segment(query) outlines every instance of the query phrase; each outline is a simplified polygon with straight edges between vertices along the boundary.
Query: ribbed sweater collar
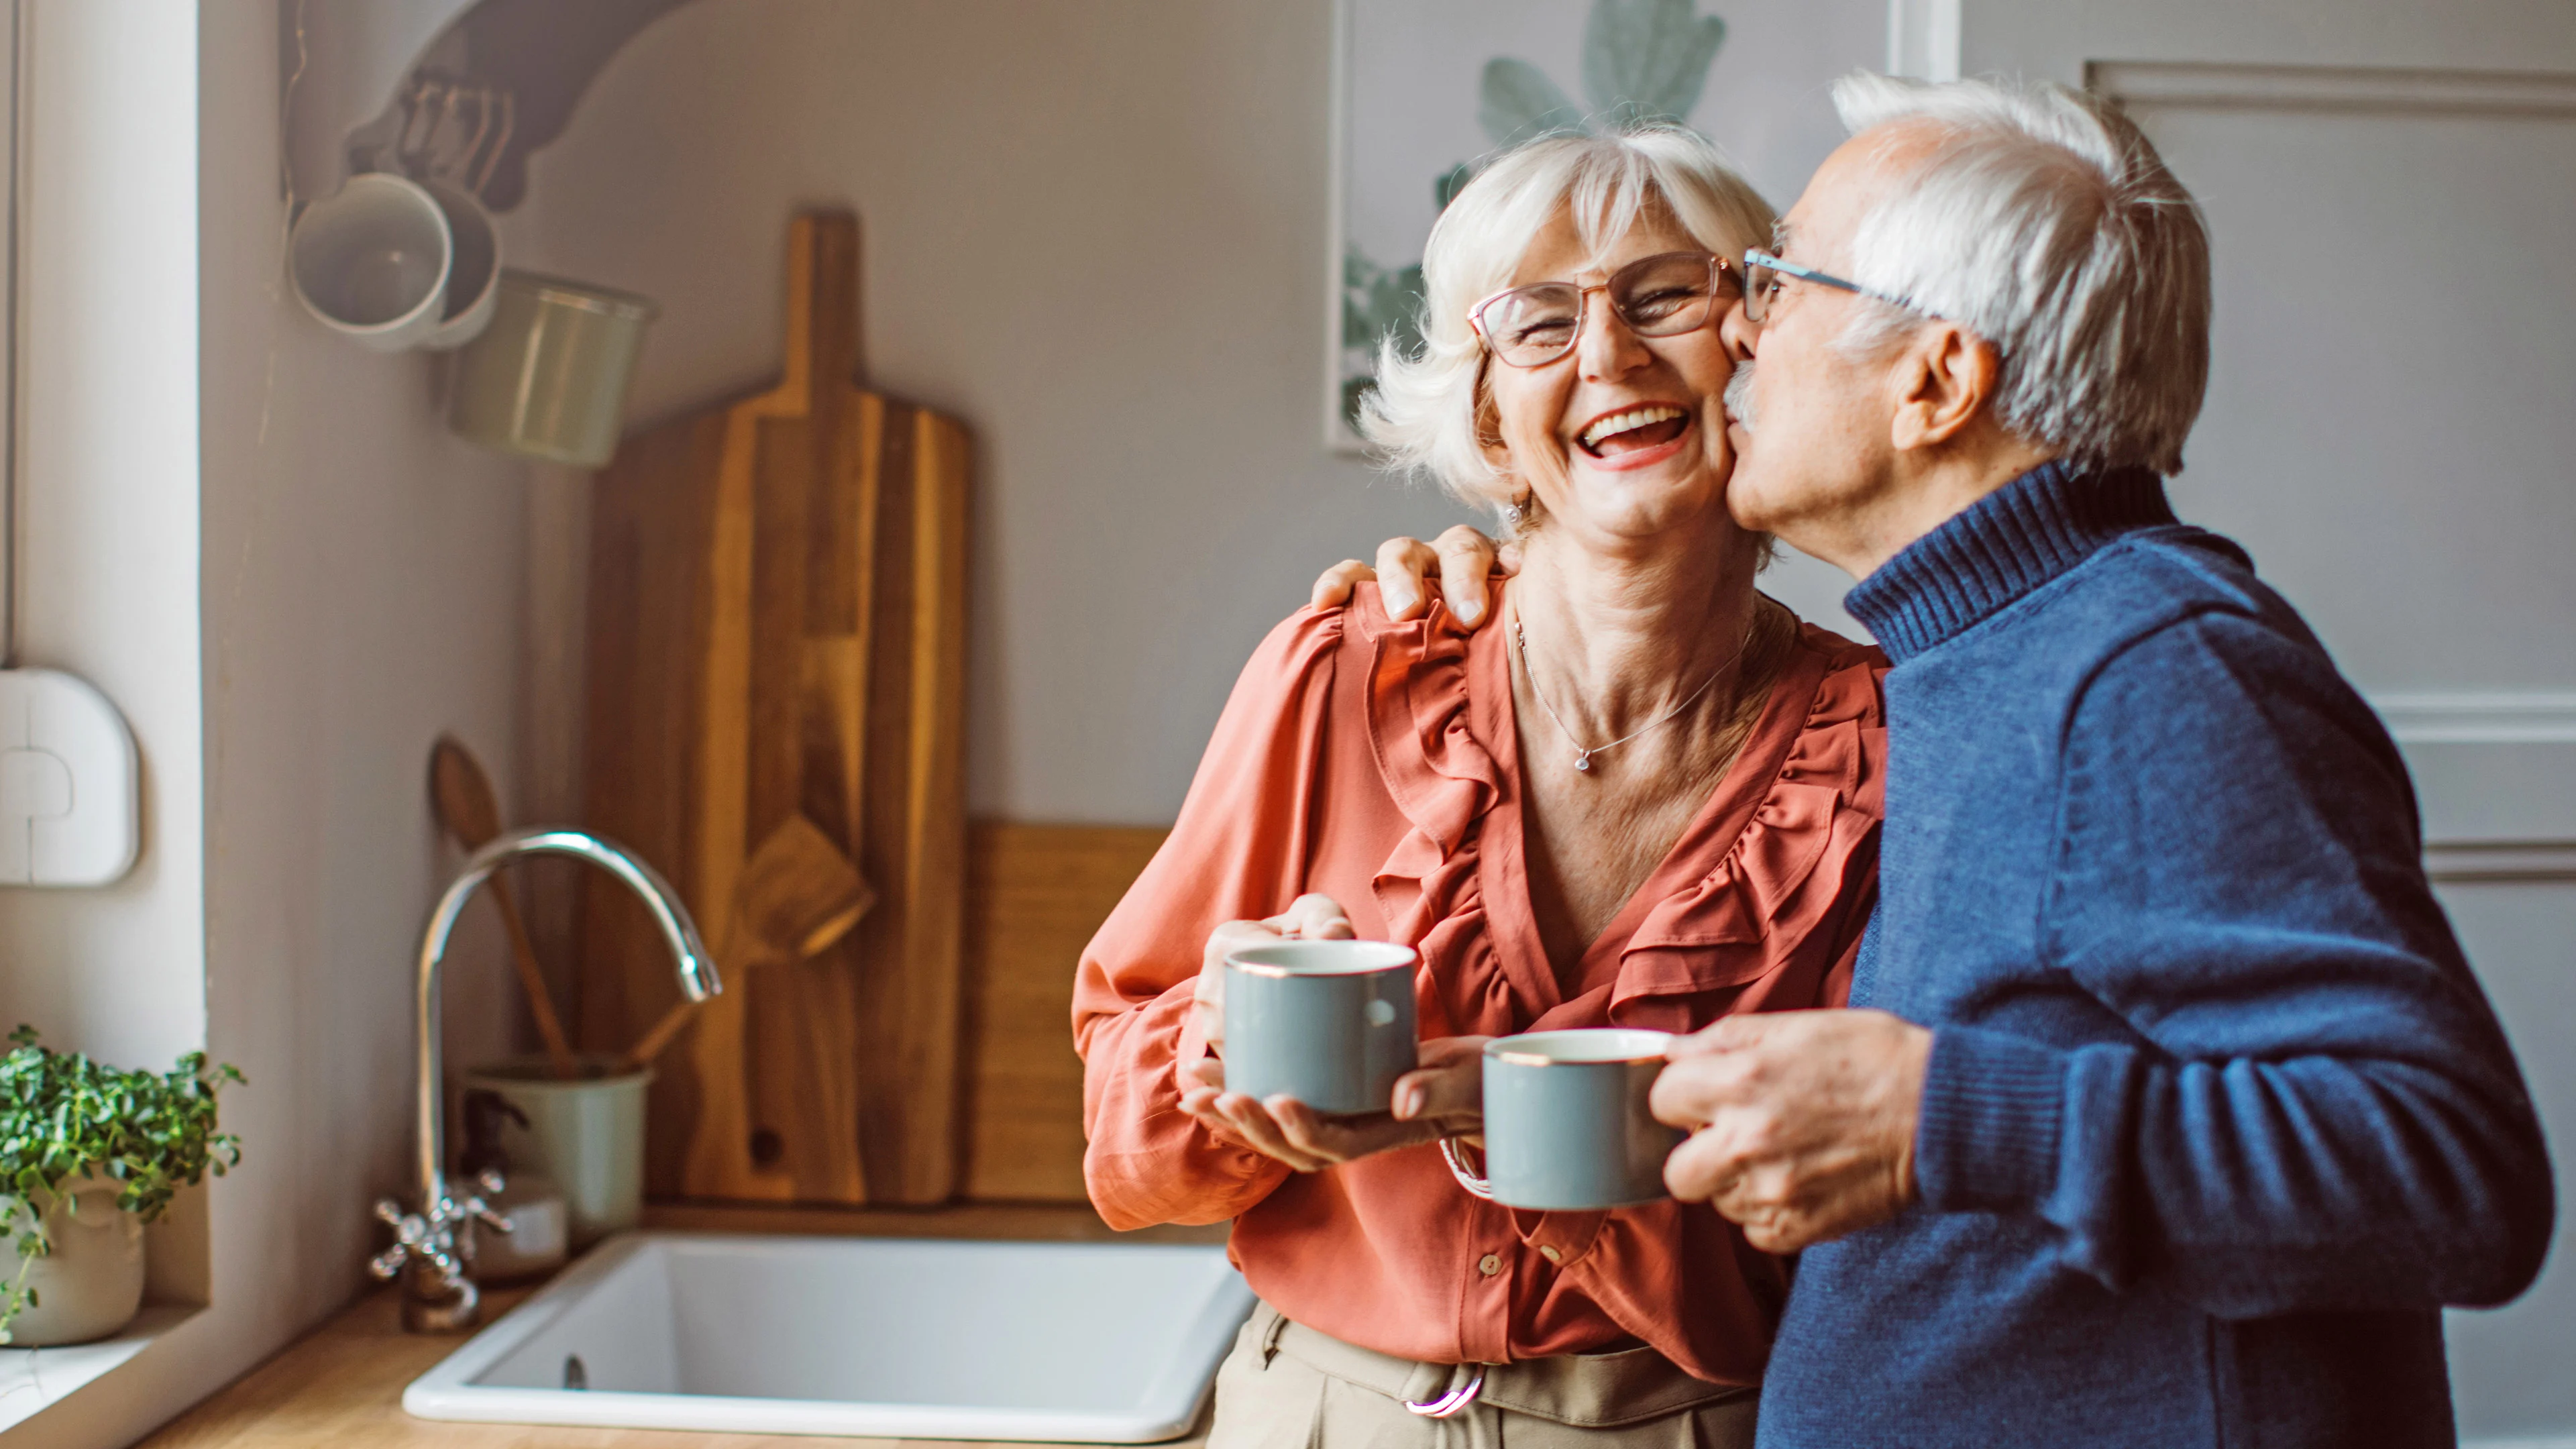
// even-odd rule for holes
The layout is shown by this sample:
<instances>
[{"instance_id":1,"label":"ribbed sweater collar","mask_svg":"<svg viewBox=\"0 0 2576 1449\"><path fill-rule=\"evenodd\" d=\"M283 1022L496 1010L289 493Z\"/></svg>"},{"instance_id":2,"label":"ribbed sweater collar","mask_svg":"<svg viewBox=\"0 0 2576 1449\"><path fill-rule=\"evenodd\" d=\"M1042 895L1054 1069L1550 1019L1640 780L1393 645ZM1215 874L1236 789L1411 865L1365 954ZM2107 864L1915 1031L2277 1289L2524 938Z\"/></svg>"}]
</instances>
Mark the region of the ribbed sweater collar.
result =
<instances>
[{"instance_id":1,"label":"ribbed sweater collar","mask_svg":"<svg viewBox=\"0 0 2576 1449\"><path fill-rule=\"evenodd\" d=\"M1948 640L2077 566L2105 545L2134 530L2176 523L2159 476L2146 468L2089 472L2059 460L2042 465L1995 491L1906 547L1848 593L1844 607L1873 633L1890 660L1900 663Z\"/></svg>"}]
</instances>

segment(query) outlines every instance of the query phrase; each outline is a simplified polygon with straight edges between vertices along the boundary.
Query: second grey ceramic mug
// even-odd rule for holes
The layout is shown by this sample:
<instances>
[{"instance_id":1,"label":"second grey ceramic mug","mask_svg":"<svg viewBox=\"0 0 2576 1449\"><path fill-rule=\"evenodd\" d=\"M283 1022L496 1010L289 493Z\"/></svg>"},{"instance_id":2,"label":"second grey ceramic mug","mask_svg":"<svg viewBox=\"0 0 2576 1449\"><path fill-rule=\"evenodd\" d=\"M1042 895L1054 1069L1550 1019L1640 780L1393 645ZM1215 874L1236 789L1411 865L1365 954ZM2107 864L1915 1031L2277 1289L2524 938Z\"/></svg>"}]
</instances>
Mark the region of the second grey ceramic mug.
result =
<instances>
[{"instance_id":1,"label":"second grey ceramic mug","mask_svg":"<svg viewBox=\"0 0 2576 1449\"><path fill-rule=\"evenodd\" d=\"M1223 1059L1227 1090L1263 1098L1284 1093L1320 1113L1350 1114L1389 1111L1395 1081L1416 1066L1415 951L1402 945L1375 941L1317 940L1281 942L1238 950L1226 957Z\"/></svg>"},{"instance_id":2,"label":"second grey ceramic mug","mask_svg":"<svg viewBox=\"0 0 2576 1449\"><path fill-rule=\"evenodd\" d=\"M1443 1143L1453 1170L1468 1190L1509 1206L1541 1210L1597 1210L1655 1201L1666 1195L1662 1174L1665 1159L1684 1134L1656 1121L1649 1110L1649 1091L1664 1066L1669 1034L1645 1030L1601 1028L1538 1032L1494 1039L1483 1048L1482 1069L1485 1172L1481 1179L1468 1170L1451 1143Z\"/></svg>"}]
</instances>

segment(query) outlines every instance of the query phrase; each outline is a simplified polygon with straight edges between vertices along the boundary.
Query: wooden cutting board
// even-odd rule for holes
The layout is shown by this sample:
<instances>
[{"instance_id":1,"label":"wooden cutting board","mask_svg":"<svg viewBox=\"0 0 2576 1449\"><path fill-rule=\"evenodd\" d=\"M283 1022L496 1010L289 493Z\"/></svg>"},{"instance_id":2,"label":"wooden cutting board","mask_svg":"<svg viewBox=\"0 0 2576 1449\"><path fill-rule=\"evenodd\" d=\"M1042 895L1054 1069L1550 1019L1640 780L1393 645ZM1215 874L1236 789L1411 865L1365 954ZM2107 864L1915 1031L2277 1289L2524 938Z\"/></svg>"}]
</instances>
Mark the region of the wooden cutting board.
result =
<instances>
[{"instance_id":1,"label":"wooden cutting board","mask_svg":"<svg viewBox=\"0 0 2576 1449\"><path fill-rule=\"evenodd\" d=\"M710 943L730 938L735 884L744 862L773 829L800 814L846 851L879 899L843 942L805 962L726 969L729 987L658 1061L648 1127L649 1196L896 1205L945 1201L955 1191L964 830L962 752L968 439L957 420L858 387L858 235L854 216L816 212L792 222L787 257L787 347L778 384L758 394L670 421L627 440L595 488L589 611L587 809L593 827L634 847L672 877ZM678 997L667 955L640 912L618 890L585 884L582 1039L593 1049L623 1048Z\"/></svg>"}]
</instances>

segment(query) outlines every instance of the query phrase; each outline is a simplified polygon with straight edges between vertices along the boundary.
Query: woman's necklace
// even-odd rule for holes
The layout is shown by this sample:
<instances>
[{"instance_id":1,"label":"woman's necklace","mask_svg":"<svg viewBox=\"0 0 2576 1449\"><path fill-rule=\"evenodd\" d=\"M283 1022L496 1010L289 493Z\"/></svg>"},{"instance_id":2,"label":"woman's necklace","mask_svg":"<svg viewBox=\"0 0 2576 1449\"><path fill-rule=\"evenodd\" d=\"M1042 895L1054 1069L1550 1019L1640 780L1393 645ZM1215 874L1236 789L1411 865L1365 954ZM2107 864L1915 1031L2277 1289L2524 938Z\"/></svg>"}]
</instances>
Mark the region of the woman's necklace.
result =
<instances>
[{"instance_id":1,"label":"woman's necklace","mask_svg":"<svg viewBox=\"0 0 2576 1449\"><path fill-rule=\"evenodd\" d=\"M1518 649L1521 667L1534 697L1565 738L1576 743L1575 770L1588 773L1592 756L1631 741L1673 719L1696 703L1715 683L1721 675L1744 656L1761 615L1761 601L1758 595L1743 639L1736 650L1714 670L1698 689L1666 713L1627 735L1598 746L1583 746L1548 702L1528 663L1525 629L1516 611L1513 620L1513 636Z\"/></svg>"}]
</instances>

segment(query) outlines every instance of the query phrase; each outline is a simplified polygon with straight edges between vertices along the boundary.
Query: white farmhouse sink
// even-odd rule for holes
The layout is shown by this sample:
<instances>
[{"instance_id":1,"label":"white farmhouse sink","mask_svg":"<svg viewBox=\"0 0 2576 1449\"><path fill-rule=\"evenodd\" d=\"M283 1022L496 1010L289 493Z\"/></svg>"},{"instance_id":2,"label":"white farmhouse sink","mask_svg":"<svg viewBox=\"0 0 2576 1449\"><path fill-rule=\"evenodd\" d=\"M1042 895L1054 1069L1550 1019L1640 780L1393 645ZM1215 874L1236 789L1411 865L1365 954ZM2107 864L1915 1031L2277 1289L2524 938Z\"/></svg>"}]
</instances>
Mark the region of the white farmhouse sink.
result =
<instances>
[{"instance_id":1,"label":"white farmhouse sink","mask_svg":"<svg viewBox=\"0 0 2576 1449\"><path fill-rule=\"evenodd\" d=\"M404 1408L429 1419L711 1431L1140 1444L1186 1433L1254 1299L1217 1246L800 1237L651 1232L612 1239L406 1388Z\"/></svg>"}]
</instances>

